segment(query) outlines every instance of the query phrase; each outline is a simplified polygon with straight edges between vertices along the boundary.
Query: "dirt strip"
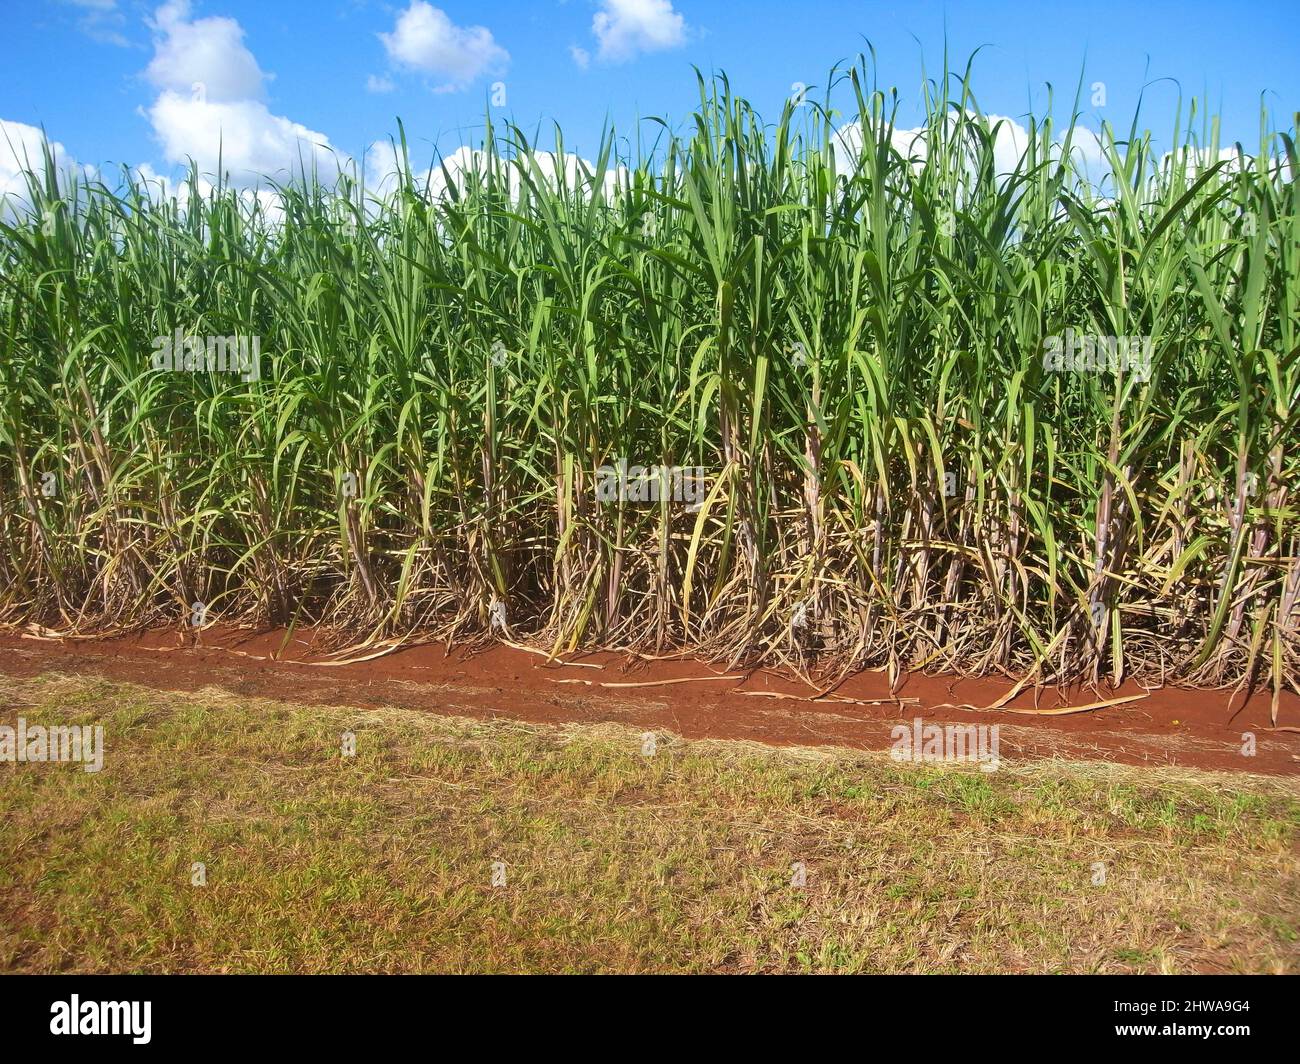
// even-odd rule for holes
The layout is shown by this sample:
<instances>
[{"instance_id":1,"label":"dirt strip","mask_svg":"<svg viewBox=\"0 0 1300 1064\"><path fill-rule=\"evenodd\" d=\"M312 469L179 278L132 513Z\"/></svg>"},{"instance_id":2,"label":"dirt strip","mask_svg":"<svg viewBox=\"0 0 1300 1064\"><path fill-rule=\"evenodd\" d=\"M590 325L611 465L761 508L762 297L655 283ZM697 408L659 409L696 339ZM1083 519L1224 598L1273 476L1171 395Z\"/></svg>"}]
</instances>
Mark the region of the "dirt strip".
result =
<instances>
[{"instance_id":1,"label":"dirt strip","mask_svg":"<svg viewBox=\"0 0 1300 1064\"><path fill-rule=\"evenodd\" d=\"M823 700L802 683L767 672L744 674L689 660L642 661L612 654L584 655L562 665L525 651L499 645L478 653L448 652L440 645L413 646L367 660L338 665L313 650L313 634L209 629L196 640L188 633L157 631L98 640L34 638L28 635L0 634L0 674L20 677L49 672L93 674L164 690L196 690L213 685L238 694L290 701L366 706L392 705L481 718L500 717L538 722L615 722L647 730L667 730L689 738L737 739L784 745L888 749L893 727L901 722L1001 724L1001 757L1085 759L1278 775L1300 775L1300 730L1300 701L1295 694L1284 693L1277 730L1270 725L1268 692L1246 699L1239 693L1166 687L1148 692L1130 682L1118 690L1024 690L1002 710L988 710L1013 689L1011 681L914 674L892 692L883 672L862 672L848 679ZM1053 715L1041 712L1129 697L1133 700L1080 713ZM1255 756L1244 755L1245 733L1254 735Z\"/></svg>"}]
</instances>

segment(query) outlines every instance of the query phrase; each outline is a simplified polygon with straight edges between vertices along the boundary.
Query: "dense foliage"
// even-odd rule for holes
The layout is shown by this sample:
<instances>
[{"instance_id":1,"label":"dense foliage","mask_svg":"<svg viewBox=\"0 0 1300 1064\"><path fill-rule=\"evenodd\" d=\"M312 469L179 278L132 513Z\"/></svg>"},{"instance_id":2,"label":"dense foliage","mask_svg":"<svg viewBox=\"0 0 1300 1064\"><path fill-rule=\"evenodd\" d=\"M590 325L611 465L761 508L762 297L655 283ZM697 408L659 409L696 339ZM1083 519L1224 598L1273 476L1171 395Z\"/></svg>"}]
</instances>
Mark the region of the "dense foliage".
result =
<instances>
[{"instance_id":1,"label":"dense foliage","mask_svg":"<svg viewBox=\"0 0 1300 1064\"><path fill-rule=\"evenodd\" d=\"M588 645L690 650L747 662L1031 671L1052 680L1129 674L1294 685L1299 661L1300 527L1296 512L1300 217L1292 136L1266 132L1257 151L1220 150L1207 119L1163 153L1136 124L1121 136L1031 117L1019 128L980 116L965 77L939 82L920 133L895 128L896 98L868 88L865 63L832 81L849 112L794 100L770 127L721 79L706 83L686 131L631 152L611 133L590 165L540 151L509 125L427 175L409 167L382 188L301 178L258 194L192 175L179 189L59 179L49 159L0 231L0 618L79 632L202 619L258 624L320 623L357 639L506 637L556 651ZM618 462L702 469L700 502L597 500L598 469ZM260 359L189 371L155 367L160 338L257 337ZM1079 360L1046 357L1082 337L1120 338Z\"/></svg>"}]
</instances>

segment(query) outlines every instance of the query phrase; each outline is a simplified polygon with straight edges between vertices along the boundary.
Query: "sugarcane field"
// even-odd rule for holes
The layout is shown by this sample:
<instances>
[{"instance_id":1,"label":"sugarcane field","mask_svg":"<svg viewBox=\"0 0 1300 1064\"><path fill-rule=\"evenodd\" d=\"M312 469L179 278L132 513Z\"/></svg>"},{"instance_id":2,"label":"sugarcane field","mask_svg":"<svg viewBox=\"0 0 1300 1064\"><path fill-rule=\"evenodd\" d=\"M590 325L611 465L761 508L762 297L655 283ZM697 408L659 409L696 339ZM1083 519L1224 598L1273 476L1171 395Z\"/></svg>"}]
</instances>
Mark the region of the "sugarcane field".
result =
<instances>
[{"instance_id":1,"label":"sugarcane field","mask_svg":"<svg viewBox=\"0 0 1300 1064\"><path fill-rule=\"evenodd\" d=\"M1263 38L1204 5L1080 5L631 0L252 4L242 0L21 0L0 106L0 960L39 1045L185 1045L221 1008L264 1009L262 975L655 974L1079 975L1097 977L1062 1007L1051 983L1021 981L1090 1046L1153 1038L1248 1041L1290 1025L1272 985L1226 976L1300 974L1300 197L1298 24L1282 3L1248 3ZM332 1012L373 992L312 979L300 991ZM934 984L945 1009L989 983ZM199 994L176 974L234 975ZM398 980L373 994L440 994Z\"/></svg>"}]
</instances>

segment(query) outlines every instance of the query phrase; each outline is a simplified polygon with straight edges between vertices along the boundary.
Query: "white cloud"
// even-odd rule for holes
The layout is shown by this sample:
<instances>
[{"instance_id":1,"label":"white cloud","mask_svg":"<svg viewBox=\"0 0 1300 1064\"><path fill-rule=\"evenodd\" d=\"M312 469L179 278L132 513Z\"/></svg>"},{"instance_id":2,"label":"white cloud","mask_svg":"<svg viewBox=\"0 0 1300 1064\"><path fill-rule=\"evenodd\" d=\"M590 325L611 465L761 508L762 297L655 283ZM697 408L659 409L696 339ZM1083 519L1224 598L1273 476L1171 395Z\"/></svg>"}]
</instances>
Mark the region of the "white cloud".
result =
<instances>
[{"instance_id":1,"label":"white cloud","mask_svg":"<svg viewBox=\"0 0 1300 1064\"><path fill-rule=\"evenodd\" d=\"M501 71L509 61L509 54L496 43L491 32L483 26L459 27L441 10L422 0L412 0L410 6L398 16L393 32L379 34L390 59L400 67L428 74L444 81L438 91L451 91L464 88L483 74Z\"/></svg>"},{"instance_id":2,"label":"white cloud","mask_svg":"<svg viewBox=\"0 0 1300 1064\"><path fill-rule=\"evenodd\" d=\"M393 81L389 78L385 76L377 76L372 74L367 77L366 86L367 91L371 93L380 94L392 92L395 88Z\"/></svg>"},{"instance_id":3,"label":"white cloud","mask_svg":"<svg viewBox=\"0 0 1300 1064\"><path fill-rule=\"evenodd\" d=\"M593 18L592 29L599 43L598 57L606 62L622 62L641 52L659 51L684 44L686 27L683 17L673 9L671 0L601 0L601 8Z\"/></svg>"},{"instance_id":4,"label":"white cloud","mask_svg":"<svg viewBox=\"0 0 1300 1064\"><path fill-rule=\"evenodd\" d=\"M1210 148L1185 145L1173 152L1165 152L1160 156L1159 171L1166 180L1181 170L1183 179L1189 184L1202 176L1206 170L1217 163L1227 163L1218 173L1218 180L1228 180L1244 172L1257 172L1289 183L1293 178L1290 163L1286 156L1274 154L1267 159L1246 153L1235 144L1219 147L1217 153Z\"/></svg>"},{"instance_id":5,"label":"white cloud","mask_svg":"<svg viewBox=\"0 0 1300 1064\"><path fill-rule=\"evenodd\" d=\"M572 58L577 66L584 70L588 68L590 61L590 56L586 49L576 45L571 45L569 50Z\"/></svg>"},{"instance_id":6,"label":"white cloud","mask_svg":"<svg viewBox=\"0 0 1300 1064\"><path fill-rule=\"evenodd\" d=\"M972 113L968 117L993 135L993 159L995 176L1004 177L1016 171L1028 147L1029 131L1014 119L996 114L976 115ZM890 133L891 145L918 173L925 165L928 157L927 126L909 128L893 127ZM831 144L838 173L845 174L855 165L864 142L861 122L855 121L842 127L834 134ZM956 124L956 112L949 112L945 120L949 130ZM1075 147L1086 151L1081 138L1076 138ZM971 162L975 161L971 144Z\"/></svg>"},{"instance_id":7,"label":"white cloud","mask_svg":"<svg viewBox=\"0 0 1300 1064\"><path fill-rule=\"evenodd\" d=\"M993 144L994 174L1001 179L1020 169L1029 145L1030 135L1027 128L1012 118L995 114L977 115L971 112L968 116L994 135ZM1102 135L1084 125L1075 125L1070 144L1070 163L1074 176L1097 194L1113 176ZM891 135L892 146L903 158L908 159L915 174L924 169L928 158L927 127L893 128ZM855 165L860 153L863 139L861 124L856 121L839 128L832 137L831 150L835 157L837 173L844 175ZM1062 135L1049 146L1046 157L1057 163L1064 157L1065 143ZM967 166L973 166L975 161L973 141L966 154ZM956 111L946 115L945 122L950 130L956 122Z\"/></svg>"},{"instance_id":8,"label":"white cloud","mask_svg":"<svg viewBox=\"0 0 1300 1064\"><path fill-rule=\"evenodd\" d=\"M445 197L452 186L461 192L468 187L476 175L484 175L492 161L487 152L462 145L426 170L414 170L412 180L419 189L427 189L430 198L436 200ZM557 187L562 183L568 191L591 195L596 177L594 163L568 152L561 158L552 152L540 151L524 157L529 178L536 184ZM398 152L391 141L378 141L371 145L366 155L365 168L367 191L383 197L396 189L400 164ZM512 198L519 199L525 184L520 165L497 156L498 178L506 184ZM607 198L631 178L626 168L620 165L606 170L600 186Z\"/></svg>"},{"instance_id":9,"label":"white cloud","mask_svg":"<svg viewBox=\"0 0 1300 1064\"><path fill-rule=\"evenodd\" d=\"M4 215L6 206L29 205L26 171L30 171L40 177L45 176L45 160L43 147L47 140L42 130L23 123L0 119L0 212L0 216ZM65 183L65 177L77 169L77 164L61 143L50 140L49 146L53 159L55 173L60 179L61 185Z\"/></svg>"},{"instance_id":10,"label":"white cloud","mask_svg":"<svg viewBox=\"0 0 1300 1064\"><path fill-rule=\"evenodd\" d=\"M216 187L212 182L200 176L193 189L188 178L176 179L156 171L147 163L135 169L134 176L135 187L141 187L145 196L154 203L174 201L183 214L189 210L192 189L201 199L206 199ZM256 208L256 219L268 229L275 229L282 224L285 212L284 204L279 191L269 188L244 188L237 191L240 202L252 213Z\"/></svg>"},{"instance_id":11,"label":"white cloud","mask_svg":"<svg viewBox=\"0 0 1300 1064\"><path fill-rule=\"evenodd\" d=\"M386 140L373 142L368 149L364 161L364 169L367 193L385 197L397 187L397 178L400 172L400 157L394 143Z\"/></svg>"},{"instance_id":12,"label":"white cloud","mask_svg":"<svg viewBox=\"0 0 1300 1064\"><path fill-rule=\"evenodd\" d=\"M984 127L994 133L993 158L995 176L1006 176L1018 170L1029 145L1029 133L1025 127L1010 117L993 114L983 115Z\"/></svg>"},{"instance_id":13,"label":"white cloud","mask_svg":"<svg viewBox=\"0 0 1300 1064\"><path fill-rule=\"evenodd\" d=\"M1098 179L1109 174L1110 170L1104 139L1101 134L1085 126L1076 125L1070 140L1070 154L1074 166L1091 179Z\"/></svg>"},{"instance_id":14,"label":"white cloud","mask_svg":"<svg viewBox=\"0 0 1300 1064\"><path fill-rule=\"evenodd\" d=\"M830 148L835 160L836 172L841 175L846 175L855 167L863 148L864 140L862 122L855 121L837 129L831 139ZM893 127L890 134L891 145L903 158L910 161L914 170L918 171L924 167L927 156L924 126L908 129Z\"/></svg>"},{"instance_id":15,"label":"white cloud","mask_svg":"<svg viewBox=\"0 0 1300 1064\"><path fill-rule=\"evenodd\" d=\"M212 103L265 98L265 76L253 55L243 44L244 31L237 21L228 18L214 17L189 21L189 0L173 0L156 10L152 24L159 34L155 40L155 53L144 76L160 90L195 95Z\"/></svg>"},{"instance_id":16,"label":"white cloud","mask_svg":"<svg viewBox=\"0 0 1300 1064\"><path fill-rule=\"evenodd\" d=\"M167 163L185 165L192 159L204 174L228 173L235 184L250 184L262 177L284 178L304 170L330 181L349 160L345 154L334 151L326 135L270 111L264 101L266 76L243 42L244 31L236 20L224 18L189 19L189 0L173 0L158 9L151 23L157 32L154 56L144 75L162 91L146 112Z\"/></svg>"},{"instance_id":17,"label":"white cloud","mask_svg":"<svg viewBox=\"0 0 1300 1064\"><path fill-rule=\"evenodd\" d=\"M304 170L309 174L316 172L322 180L331 180L348 161L348 156L333 149L327 136L284 117L272 114L264 104L255 100L216 102L199 100L169 91L159 96L148 113L167 162L182 165L193 159L203 173L228 172L235 183L244 184L263 176L284 178Z\"/></svg>"},{"instance_id":18,"label":"white cloud","mask_svg":"<svg viewBox=\"0 0 1300 1064\"><path fill-rule=\"evenodd\" d=\"M134 169L134 183L143 185L148 196L155 201L176 198L188 199L188 186L184 181L176 180L168 175L159 173L147 162ZM200 178L201 189L211 189L211 184L204 179Z\"/></svg>"},{"instance_id":19,"label":"white cloud","mask_svg":"<svg viewBox=\"0 0 1300 1064\"><path fill-rule=\"evenodd\" d=\"M561 184L570 191L578 190L590 195L597 177L595 163L572 153L566 153L561 159L554 152L532 152L528 173L534 183L556 187ZM601 189L607 198L613 195L619 186L627 183L630 176L626 168L620 164L606 169L601 180ZM517 168L512 168L512 189L517 195L523 184Z\"/></svg>"}]
</instances>

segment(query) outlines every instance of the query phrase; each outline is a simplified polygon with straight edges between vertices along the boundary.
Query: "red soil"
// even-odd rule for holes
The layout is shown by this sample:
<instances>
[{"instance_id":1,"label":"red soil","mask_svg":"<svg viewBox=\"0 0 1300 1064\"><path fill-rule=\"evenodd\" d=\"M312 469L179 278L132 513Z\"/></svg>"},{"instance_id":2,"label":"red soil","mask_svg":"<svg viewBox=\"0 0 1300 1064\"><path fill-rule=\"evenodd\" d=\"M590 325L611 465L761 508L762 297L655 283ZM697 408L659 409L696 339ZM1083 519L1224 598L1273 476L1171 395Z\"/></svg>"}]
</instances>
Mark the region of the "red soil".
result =
<instances>
[{"instance_id":1,"label":"red soil","mask_svg":"<svg viewBox=\"0 0 1300 1064\"><path fill-rule=\"evenodd\" d=\"M888 749L891 729L900 722L1001 724L1000 747L1002 758L1065 758L1300 776L1300 696L1284 692L1276 730L1270 723L1267 691L1246 699L1239 693L1164 687L1148 693L1130 683L1117 691L1043 689L1023 691L1002 710L988 709L1013 688L1009 681L911 674L892 694L884 672L857 673L820 701L806 684L760 671L738 679L711 679L664 685L663 680L720 676L722 669L688 660L642 661L611 654L583 655L565 664L500 645L478 653L446 652L440 644L409 647L366 661L326 666L330 658L311 652L311 633L297 632L287 645L284 631L259 634L209 629L193 645L193 636L165 630L94 640L59 640L0 633L0 675L31 676L46 672L94 674L160 689L191 690L213 685L239 694L289 701L361 706L393 705L478 718L500 717L550 723L611 721L645 730L667 730L685 737L750 740L768 744ZM1042 710L1146 694L1139 700L1071 715L1033 716L1007 710ZM1256 756L1241 753L1246 731L1255 735ZM753 691L796 695L792 699L755 696ZM601 687L628 683L657 684L637 687Z\"/></svg>"}]
</instances>

